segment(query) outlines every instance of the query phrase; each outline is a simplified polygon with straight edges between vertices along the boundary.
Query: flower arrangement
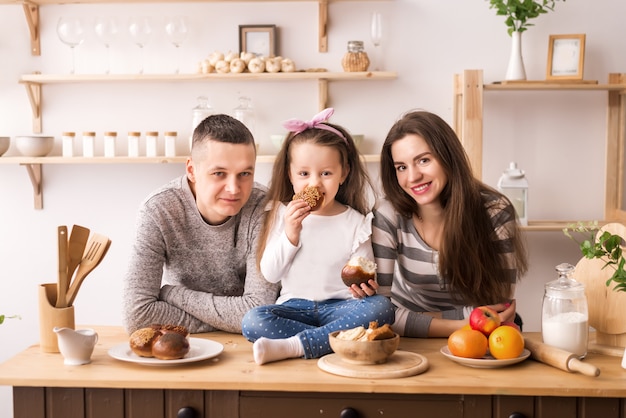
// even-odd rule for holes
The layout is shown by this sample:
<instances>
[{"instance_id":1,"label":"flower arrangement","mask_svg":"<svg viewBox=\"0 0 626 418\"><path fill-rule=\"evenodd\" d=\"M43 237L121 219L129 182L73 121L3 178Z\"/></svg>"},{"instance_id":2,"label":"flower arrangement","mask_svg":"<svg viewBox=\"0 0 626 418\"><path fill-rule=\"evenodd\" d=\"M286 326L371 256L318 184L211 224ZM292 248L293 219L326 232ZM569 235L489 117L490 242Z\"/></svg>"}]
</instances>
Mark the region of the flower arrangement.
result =
<instances>
[{"instance_id":1,"label":"flower arrangement","mask_svg":"<svg viewBox=\"0 0 626 418\"><path fill-rule=\"evenodd\" d=\"M528 22L540 15L554 10L555 5L558 0L489 0L491 9L496 9L496 15L507 17L505 23L508 28L508 33L510 36L514 32L521 32L525 31L534 24Z\"/></svg>"},{"instance_id":2,"label":"flower arrangement","mask_svg":"<svg viewBox=\"0 0 626 418\"><path fill-rule=\"evenodd\" d=\"M612 290L626 292L626 260L623 253L622 247L625 239L619 235L604 231L597 237L597 233L599 229L598 221L587 223L587 225L581 222L570 225L562 230L565 235L577 243L578 243L583 256L589 259L599 259L605 262L603 269L609 267L613 269L615 273L605 282L608 287L612 281L615 285ZM589 238L579 242L572 234L573 232L589 234Z\"/></svg>"}]
</instances>

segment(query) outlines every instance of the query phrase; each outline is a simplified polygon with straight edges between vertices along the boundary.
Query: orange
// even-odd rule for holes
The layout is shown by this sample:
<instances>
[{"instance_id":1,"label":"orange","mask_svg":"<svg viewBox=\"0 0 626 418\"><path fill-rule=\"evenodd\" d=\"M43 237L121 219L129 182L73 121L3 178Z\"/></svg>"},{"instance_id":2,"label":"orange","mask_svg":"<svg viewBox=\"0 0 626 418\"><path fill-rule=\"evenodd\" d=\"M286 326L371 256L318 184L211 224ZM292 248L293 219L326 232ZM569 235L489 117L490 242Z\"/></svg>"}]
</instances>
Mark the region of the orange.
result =
<instances>
[{"instance_id":1,"label":"orange","mask_svg":"<svg viewBox=\"0 0 626 418\"><path fill-rule=\"evenodd\" d=\"M465 329L470 330L472 329L470 325L468 324L465 325L459 329Z\"/></svg>"},{"instance_id":2,"label":"orange","mask_svg":"<svg viewBox=\"0 0 626 418\"><path fill-rule=\"evenodd\" d=\"M488 343L490 352L493 357L497 359L510 359L519 357L522 353L524 349L524 339L520 331L519 331L513 327L505 325L497 328L490 334Z\"/></svg>"},{"instance_id":3,"label":"orange","mask_svg":"<svg viewBox=\"0 0 626 418\"><path fill-rule=\"evenodd\" d=\"M472 358L481 358L486 354L488 347L488 340L486 336L479 331L470 329L461 328L461 329L454 331L448 338L447 344L450 352L452 354L459 357Z\"/></svg>"}]
</instances>

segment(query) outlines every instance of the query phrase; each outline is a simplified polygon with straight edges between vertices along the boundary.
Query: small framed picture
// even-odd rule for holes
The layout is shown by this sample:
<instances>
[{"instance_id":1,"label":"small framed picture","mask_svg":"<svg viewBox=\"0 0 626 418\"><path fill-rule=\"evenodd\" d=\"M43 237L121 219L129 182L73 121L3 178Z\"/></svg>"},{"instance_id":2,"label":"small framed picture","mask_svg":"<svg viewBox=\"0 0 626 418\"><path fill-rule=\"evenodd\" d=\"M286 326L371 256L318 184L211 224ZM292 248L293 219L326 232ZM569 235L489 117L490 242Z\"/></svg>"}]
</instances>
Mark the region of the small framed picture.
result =
<instances>
[{"instance_id":1,"label":"small framed picture","mask_svg":"<svg viewBox=\"0 0 626 418\"><path fill-rule=\"evenodd\" d=\"M253 53L257 56L272 57L277 55L277 32L276 25L239 25L239 46L240 52L248 52Z\"/></svg>"},{"instance_id":2,"label":"small framed picture","mask_svg":"<svg viewBox=\"0 0 626 418\"><path fill-rule=\"evenodd\" d=\"M584 55L585 49L585 34L575 34L571 35L550 35L549 40L548 61L546 78L549 80L583 80Z\"/></svg>"}]
</instances>

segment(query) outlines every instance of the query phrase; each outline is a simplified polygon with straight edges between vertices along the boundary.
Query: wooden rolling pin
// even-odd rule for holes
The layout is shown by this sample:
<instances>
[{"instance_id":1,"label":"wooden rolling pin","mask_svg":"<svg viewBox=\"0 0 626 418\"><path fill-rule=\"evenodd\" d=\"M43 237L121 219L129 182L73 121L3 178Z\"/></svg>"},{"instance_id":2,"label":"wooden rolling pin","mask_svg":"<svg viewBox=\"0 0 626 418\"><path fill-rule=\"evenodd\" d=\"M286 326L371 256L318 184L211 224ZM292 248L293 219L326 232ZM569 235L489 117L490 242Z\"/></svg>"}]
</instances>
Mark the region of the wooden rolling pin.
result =
<instances>
[{"instance_id":1,"label":"wooden rolling pin","mask_svg":"<svg viewBox=\"0 0 626 418\"><path fill-rule=\"evenodd\" d=\"M594 377L600 375L600 369L592 364L580 361L575 354L540 342L525 338L525 346L530 352L533 359L568 372L578 372L585 375Z\"/></svg>"}]
</instances>

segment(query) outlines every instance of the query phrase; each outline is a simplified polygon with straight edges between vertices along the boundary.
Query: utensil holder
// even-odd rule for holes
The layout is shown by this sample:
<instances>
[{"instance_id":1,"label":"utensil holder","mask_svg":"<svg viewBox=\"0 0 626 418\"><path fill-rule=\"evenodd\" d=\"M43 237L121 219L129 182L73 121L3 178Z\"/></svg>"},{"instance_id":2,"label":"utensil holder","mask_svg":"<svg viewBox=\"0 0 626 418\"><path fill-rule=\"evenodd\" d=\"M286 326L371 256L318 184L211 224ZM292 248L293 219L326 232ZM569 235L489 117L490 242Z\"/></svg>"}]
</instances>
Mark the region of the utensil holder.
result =
<instances>
[{"instance_id":1,"label":"utensil holder","mask_svg":"<svg viewBox=\"0 0 626 418\"><path fill-rule=\"evenodd\" d=\"M39 286L38 298L40 327L40 348L42 352L55 353L59 353L57 334L53 331L54 327L65 327L75 329L75 314L73 306L62 308L56 308L57 290L56 283L46 283Z\"/></svg>"}]
</instances>

